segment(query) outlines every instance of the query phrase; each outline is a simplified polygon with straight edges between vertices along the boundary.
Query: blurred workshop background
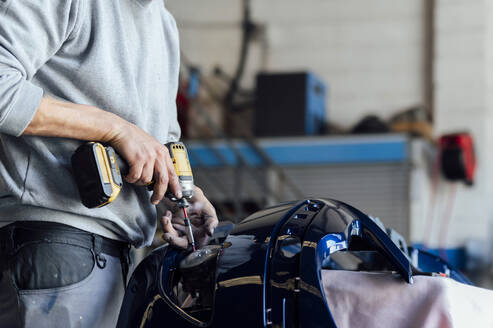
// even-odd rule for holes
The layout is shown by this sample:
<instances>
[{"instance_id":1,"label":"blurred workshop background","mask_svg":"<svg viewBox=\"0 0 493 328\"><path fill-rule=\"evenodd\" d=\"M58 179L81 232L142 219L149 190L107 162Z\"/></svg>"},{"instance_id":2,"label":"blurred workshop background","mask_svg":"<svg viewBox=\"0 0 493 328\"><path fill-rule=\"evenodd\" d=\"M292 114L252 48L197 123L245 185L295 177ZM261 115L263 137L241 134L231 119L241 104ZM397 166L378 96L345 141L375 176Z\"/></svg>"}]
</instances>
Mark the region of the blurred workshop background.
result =
<instances>
[{"instance_id":1,"label":"blurred workshop background","mask_svg":"<svg viewBox=\"0 0 493 328\"><path fill-rule=\"evenodd\" d=\"M179 117L197 183L215 204L221 220L237 222L260 208L281 202L310 196L339 199L380 218L386 225L399 231L410 243L436 252L464 271L478 285L493 289L493 0L304 0L166 0L166 6L176 18L180 34L182 55L181 84L178 99Z\"/></svg>"}]
</instances>

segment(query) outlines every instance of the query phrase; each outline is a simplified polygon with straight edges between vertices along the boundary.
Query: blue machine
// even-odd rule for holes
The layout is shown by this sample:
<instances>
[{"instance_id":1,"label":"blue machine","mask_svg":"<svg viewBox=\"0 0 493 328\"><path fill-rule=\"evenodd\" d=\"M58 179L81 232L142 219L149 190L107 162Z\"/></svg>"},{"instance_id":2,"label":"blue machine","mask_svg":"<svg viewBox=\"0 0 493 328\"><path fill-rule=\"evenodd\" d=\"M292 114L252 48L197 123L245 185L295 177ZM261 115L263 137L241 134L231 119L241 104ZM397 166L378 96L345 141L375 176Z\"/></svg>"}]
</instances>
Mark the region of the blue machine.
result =
<instances>
[{"instance_id":1,"label":"blue machine","mask_svg":"<svg viewBox=\"0 0 493 328\"><path fill-rule=\"evenodd\" d=\"M302 72L298 73L262 73L258 74L256 84L256 95L254 128L256 136L295 136L318 135L325 133L327 120L326 110L327 88L324 82L314 74L309 72ZM283 124L279 124L280 119Z\"/></svg>"},{"instance_id":2,"label":"blue machine","mask_svg":"<svg viewBox=\"0 0 493 328\"><path fill-rule=\"evenodd\" d=\"M431 275L439 273L469 285L468 280L458 272L435 256L415 249L407 249L404 242L396 242L395 233L389 233L379 222L347 204L335 200L312 199L287 203L255 213L240 223L216 244L211 244L202 249L192 253L165 246L157 249L138 266L129 282L117 327L332 327L336 327L326 300L332 295L325 295L321 280L321 270L393 271L399 273L405 283L413 283L413 275Z\"/></svg>"}]
</instances>

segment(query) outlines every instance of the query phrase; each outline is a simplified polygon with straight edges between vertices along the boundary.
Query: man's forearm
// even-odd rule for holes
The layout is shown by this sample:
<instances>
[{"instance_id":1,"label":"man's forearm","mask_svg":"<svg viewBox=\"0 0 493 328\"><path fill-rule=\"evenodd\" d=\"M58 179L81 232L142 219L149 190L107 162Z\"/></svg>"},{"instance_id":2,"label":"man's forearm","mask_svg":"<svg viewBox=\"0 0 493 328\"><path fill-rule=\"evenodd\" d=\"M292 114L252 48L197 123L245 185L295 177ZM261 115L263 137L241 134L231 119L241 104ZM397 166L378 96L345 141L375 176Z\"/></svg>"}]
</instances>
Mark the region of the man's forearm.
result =
<instances>
[{"instance_id":1,"label":"man's forearm","mask_svg":"<svg viewBox=\"0 0 493 328\"><path fill-rule=\"evenodd\" d=\"M182 197L180 185L167 149L163 144L137 126L109 112L87 105L80 105L48 98L43 98L39 107L31 122L24 131L23 135L31 135L68 138L91 141L108 142L128 163L130 167L129 173L125 178L127 182L146 185L155 178L154 191L151 201L156 205L164 196L169 184L171 190L178 198Z\"/></svg>"},{"instance_id":2,"label":"man's forearm","mask_svg":"<svg viewBox=\"0 0 493 328\"><path fill-rule=\"evenodd\" d=\"M33 119L29 125L24 131L23 135L32 135L71 138L76 139L106 142L112 139L125 123L123 119L114 114L97 108L92 106L75 104L46 97L44 97Z\"/></svg>"}]
</instances>

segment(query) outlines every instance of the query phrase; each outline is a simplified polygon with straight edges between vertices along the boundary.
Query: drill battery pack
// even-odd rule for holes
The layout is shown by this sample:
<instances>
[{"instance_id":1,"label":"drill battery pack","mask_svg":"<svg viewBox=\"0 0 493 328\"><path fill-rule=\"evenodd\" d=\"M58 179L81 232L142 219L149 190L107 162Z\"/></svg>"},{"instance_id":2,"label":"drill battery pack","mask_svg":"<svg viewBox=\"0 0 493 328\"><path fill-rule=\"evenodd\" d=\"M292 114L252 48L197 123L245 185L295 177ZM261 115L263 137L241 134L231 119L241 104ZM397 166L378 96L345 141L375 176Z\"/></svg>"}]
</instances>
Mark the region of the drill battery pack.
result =
<instances>
[{"instance_id":1,"label":"drill battery pack","mask_svg":"<svg viewBox=\"0 0 493 328\"><path fill-rule=\"evenodd\" d=\"M87 208L96 208L104 206L114 201L119 194L123 185L122 175L118 166L117 155L112 147L106 147L99 143L90 142L83 145L78 148L71 158L74 175L80 194L82 202Z\"/></svg>"}]
</instances>

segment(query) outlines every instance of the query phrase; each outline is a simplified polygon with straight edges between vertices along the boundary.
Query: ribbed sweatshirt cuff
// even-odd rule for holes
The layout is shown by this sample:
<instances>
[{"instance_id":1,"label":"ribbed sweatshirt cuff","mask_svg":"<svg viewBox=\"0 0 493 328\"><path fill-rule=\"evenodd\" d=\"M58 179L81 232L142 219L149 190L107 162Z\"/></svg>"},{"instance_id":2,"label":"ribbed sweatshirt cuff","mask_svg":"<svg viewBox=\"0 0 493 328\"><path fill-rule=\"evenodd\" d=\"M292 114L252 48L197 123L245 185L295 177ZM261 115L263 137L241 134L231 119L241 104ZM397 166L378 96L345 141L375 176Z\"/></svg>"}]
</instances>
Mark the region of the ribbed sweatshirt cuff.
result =
<instances>
[{"instance_id":1,"label":"ribbed sweatshirt cuff","mask_svg":"<svg viewBox=\"0 0 493 328\"><path fill-rule=\"evenodd\" d=\"M31 122L37 110L38 109L44 93L43 89L26 80L24 80L20 86L20 90L18 92L17 98L15 102L11 107L9 111L0 124L2 132L16 136L20 136Z\"/></svg>"}]
</instances>

